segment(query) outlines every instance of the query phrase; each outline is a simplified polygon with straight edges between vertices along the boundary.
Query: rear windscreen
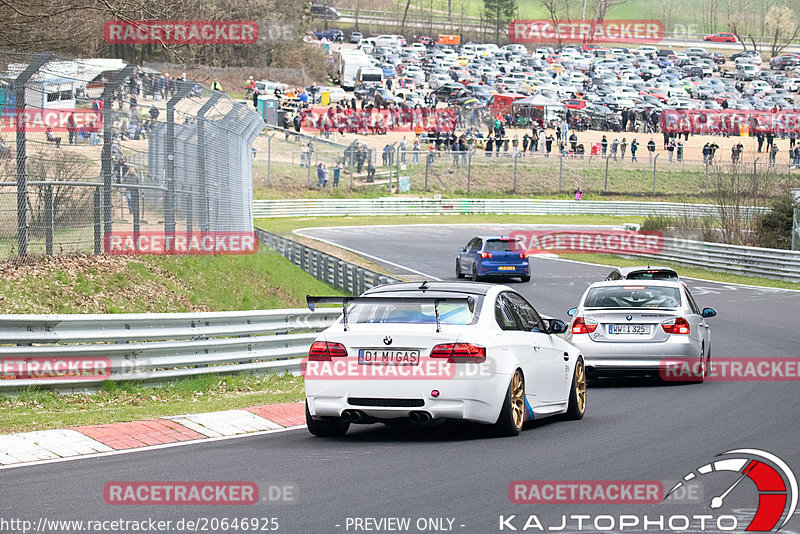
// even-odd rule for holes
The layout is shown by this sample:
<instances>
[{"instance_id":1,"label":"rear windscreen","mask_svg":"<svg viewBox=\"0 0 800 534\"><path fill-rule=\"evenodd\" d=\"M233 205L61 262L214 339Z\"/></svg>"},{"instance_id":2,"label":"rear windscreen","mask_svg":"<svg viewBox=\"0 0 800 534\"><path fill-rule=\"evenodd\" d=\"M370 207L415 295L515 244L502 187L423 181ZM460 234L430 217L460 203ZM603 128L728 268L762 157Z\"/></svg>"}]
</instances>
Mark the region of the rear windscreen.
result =
<instances>
[{"instance_id":1,"label":"rear windscreen","mask_svg":"<svg viewBox=\"0 0 800 534\"><path fill-rule=\"evenodd\" d=\"M680 304L680 293L678 288L661 286L611 286L590 288L584 303L584 308L677 308Z\"/></svg>"},{"instance_id":2,"label":"rear windscreen","mask_svg":"<svg viewBox=\"0 0 800 534\"><path fill-rule=\"evenodd\" d=\"M382 80L382 75L380 74L362 74L362 78L361 76L362 81L367 82L381 82Z\"/></svg>"},{"instance_id":3,"label":"rear windscreen","mask_svg":"<svg viewBox=\"0 0 800 534\"><path fill-rule=\"evenodd\" d=\"M364 303L352 304L348 309L348 323L396 323L419 324L436 324L436 316L433 304L399 303ZM471 325L476 320L482 297L472 296L475 300L474 311L470 311L468 303L442 303L438 305L439 320L441 324L450 325Z\"/></svg>"},{"instance_id":4,"label":"rear windscreen","mask_svg":"<svg viewBox=\"0 0 800 534\"><path fill-rule=\"evenodd\" d=\"M522 251L523 249L519 241L511 239L496 239L492 240L487 240L485 248L486 251Z\"/></svg>"},{"instance_id":5,"label":"rear windscreen","mask_svg":"<svg viewBox=\"0 0 800 534\"><path fill-rule=\"evenodd\" d=\"M628 274L625 278L632 280L676 280L678 277L674 271L656 270L644 270L642 271L635 271Z\"/></svg>"}]
</instances>

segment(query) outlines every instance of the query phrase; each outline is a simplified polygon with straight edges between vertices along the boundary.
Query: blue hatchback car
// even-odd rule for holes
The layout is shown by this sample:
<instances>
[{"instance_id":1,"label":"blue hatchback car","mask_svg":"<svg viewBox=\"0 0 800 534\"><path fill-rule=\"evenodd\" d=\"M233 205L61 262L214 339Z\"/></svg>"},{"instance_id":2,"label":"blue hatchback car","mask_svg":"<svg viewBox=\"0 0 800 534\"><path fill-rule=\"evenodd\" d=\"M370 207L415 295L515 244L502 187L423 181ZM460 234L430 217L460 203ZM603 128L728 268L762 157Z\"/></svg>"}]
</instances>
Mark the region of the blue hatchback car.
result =
<instances>
[{"instance_id":1,"label":"blue hatchback car","mask_svg":"<svg viewBox=\"0 0 800 534\"><path fill-rule=\"evenodd\" d=\"M488 277L506 278L520 278L522 282L528 282L530 278L530 265L527 251L517 239L499 236L479 236L472 239L460 250L455 263L455 271L458 278L469 276L474 282Z\"/></svg>"}]
</instances>

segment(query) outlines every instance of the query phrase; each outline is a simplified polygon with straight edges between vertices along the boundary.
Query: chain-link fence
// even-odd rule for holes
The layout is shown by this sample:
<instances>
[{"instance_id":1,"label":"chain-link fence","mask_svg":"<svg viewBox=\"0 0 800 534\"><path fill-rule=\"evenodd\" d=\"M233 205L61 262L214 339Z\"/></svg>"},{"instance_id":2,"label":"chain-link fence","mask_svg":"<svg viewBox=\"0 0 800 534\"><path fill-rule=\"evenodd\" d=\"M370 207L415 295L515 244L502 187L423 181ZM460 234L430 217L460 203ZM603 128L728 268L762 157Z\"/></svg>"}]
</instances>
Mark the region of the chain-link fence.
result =
<instances>
[{"instance_id":1,"label":"chain-link fence","mask_svg":"<svg viewBox=\"0 0 800 534\"><path fill-rule=\"evenodd\" d=\"M0 257L33 254L57 254L78 251L109 252L110 236L127 233L135 238L146 233L168 236L214 232L252 232L252 210L253 142L265 125L257 111L190 80L112 60L78 60L49 53L33 54L0 51Z\"/></svg>"}]
</instances>

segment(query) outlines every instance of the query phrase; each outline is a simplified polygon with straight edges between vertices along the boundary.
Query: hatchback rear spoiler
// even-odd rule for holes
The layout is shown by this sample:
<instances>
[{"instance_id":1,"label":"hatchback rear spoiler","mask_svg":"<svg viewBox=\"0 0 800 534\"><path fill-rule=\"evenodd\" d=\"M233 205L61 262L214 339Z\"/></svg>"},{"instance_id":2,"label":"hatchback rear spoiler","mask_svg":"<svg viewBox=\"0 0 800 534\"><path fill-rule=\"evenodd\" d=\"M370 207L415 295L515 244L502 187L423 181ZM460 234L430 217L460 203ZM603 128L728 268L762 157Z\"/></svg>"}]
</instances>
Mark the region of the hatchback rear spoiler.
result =
<instances>
[{"instance_id":1,"label":"hatchback rear spoiler","mask_svg":"<svg viewBox=\"0 0 800 534\"><path fill-rule=\"evenodd\" d=\"M347 316L347 309L349 304L354 303L385 304L433 304L436 320L436 331L440 333L441 327L438 309L439 303L450 303L467 304L470 312L474 312L475 306L475 299L472 297L400 297L378 296L346 297L324 296L313 296L307 295L306 299L309 310L314 311L317 304L340 304L342 307L344 331L348 329Z\"/></svg>"}]
</instances>

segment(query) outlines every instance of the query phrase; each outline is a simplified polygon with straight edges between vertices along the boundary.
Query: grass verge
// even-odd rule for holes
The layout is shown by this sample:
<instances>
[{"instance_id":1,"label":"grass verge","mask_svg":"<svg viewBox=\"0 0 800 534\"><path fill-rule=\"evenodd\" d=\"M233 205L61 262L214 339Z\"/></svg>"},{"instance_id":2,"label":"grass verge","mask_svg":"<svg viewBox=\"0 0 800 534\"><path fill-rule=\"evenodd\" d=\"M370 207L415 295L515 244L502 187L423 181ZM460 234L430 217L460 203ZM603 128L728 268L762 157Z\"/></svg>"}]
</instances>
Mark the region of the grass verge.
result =
<instances>
[{"instance_id":1,"label":"grass verge","mask_svg":"<svg viewBox=\"0 0 800 534\"><path fill-rule=\"evenodd\" d=\"M134 383L121 383L107 382L101 391L91 394L60 395L53 391L31 389L15 397L0 396L0 432L4 433L32 431L76 426L122 422L193 413L242 408L259 405L299 401L303 399L303 378L290 375L274 375L205 375L173 382L157 387Z\"/></svg>"},{"instance_id":2,"label":"grass verge","mask_svg":"<svg viewBox=\"0 0 800 534\"><path fill-rule=\"evenodd\" d=\"M0 313L118 313L216 311L304 307L306 293L339 294L328 286L307 274L278 254L267 249L252 255L232 256L152 256L130 257L81 255L34 258L23 264L10 261L0 263Z\"/></svg>"}]
</instances>

